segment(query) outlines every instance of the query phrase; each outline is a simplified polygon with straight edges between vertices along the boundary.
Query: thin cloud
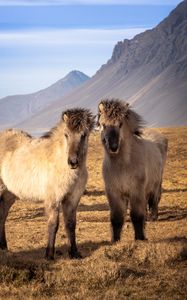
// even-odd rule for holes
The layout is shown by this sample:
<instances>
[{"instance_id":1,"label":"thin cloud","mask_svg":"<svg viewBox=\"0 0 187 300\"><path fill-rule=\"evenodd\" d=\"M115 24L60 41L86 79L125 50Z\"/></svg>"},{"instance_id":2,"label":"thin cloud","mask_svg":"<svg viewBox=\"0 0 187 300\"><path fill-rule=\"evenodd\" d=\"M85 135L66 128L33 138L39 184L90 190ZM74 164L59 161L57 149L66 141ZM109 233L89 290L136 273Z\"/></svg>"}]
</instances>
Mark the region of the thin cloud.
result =
<instances>
[{"instance_id":1,"label":"thin cloud","mask_svg":"<svg viewBox=\"0 0 187 300\"><path fill-rule=\"evenodd\" d=\"M116 41L126 38L130 39L135 35L141 32L146 30L148 28L129 28L127 29L70 29L48 30L24 31L0 32L0 42L1 46L21 46L19 45L28 46L48 46L72 45L77 44L81 45L96 44L101 44L110 45L116 43Z\"/></svg>"},{"instance_id":2,"label":"thin cloud","mask_svg":"<svg viewBox=\"0 0 187 300\"><path fill-rule=\"evenodd\" d=\"M15 5L23 5L27 6L44 5L117 5L119 4L124 5L128 4L129 5L176 5L182 1L180 0L152 0L154 1L146 0L0 0L0 6Z\"/></svg>"},{"instance_id":3,"label":"thin cloud","mask_svg":"<svg viewBox=\"0 0 187 300\"><path fill-rule=\"evenodd\" d=\"M66 75L70 71L75 69L80 70L91 76L111 57L114 46L117 42L126 38L131 38L135 35L147 29L145 28L130 28L128 29L109 29L105 30L101 29L63 29L43 30L0 32L0 54L2 50L0 58L0 79L1 85L0 94L0 98L12 94L23 94L32 92L48 86Z\"/></svg>"}]
</instances>

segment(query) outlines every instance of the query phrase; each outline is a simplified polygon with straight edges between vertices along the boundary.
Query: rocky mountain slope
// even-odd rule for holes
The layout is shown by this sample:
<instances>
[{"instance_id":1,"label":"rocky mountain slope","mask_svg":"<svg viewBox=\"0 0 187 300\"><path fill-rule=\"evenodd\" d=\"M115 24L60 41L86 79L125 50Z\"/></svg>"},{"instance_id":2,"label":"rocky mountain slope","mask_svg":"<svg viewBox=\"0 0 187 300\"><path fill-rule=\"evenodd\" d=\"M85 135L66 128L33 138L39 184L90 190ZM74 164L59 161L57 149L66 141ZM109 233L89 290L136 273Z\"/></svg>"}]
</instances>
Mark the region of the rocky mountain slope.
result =
<instances>
[{"instance_id":1,"label":"rocky mountain slope","mask_svg":"<svg viewBox=\"0 0 187 300\"><path fill-rule=\"evenodd\" d=\"M54 125L64 107L84 106L90 108L96 112L98 101L104 97L118 97L130 102L135 109L142 115L147 122L149 126L172 126L183 125L187 123L187 0L185 0L176 7L159 25L136 36L132 39L119 42L114 48L111 59L104 65L100 69L89 81L75 91L65 96L60 98L51 105L47 107L24 122L18 124L18 126L26 129L31 132L36 131L43 131Z\"/></svg>"},{"instance_id":2,"label":"rocky mountain slope","mask_svg":"<svg viewBox=\"0 0 187 300\"><path fill-rule=\"evenodd\" d=\"M57 99L64 96L70 92L78 87L89 79L89 77L83 73L79 71L72 71L66 75L66 76L50 86L44 89L34 93L25 95L20 95L10 96L0 99L0 127L12 126L16 123L20 122L32 116L33 114L38 112L54 102Z\"/></svg>"}]
</instances>

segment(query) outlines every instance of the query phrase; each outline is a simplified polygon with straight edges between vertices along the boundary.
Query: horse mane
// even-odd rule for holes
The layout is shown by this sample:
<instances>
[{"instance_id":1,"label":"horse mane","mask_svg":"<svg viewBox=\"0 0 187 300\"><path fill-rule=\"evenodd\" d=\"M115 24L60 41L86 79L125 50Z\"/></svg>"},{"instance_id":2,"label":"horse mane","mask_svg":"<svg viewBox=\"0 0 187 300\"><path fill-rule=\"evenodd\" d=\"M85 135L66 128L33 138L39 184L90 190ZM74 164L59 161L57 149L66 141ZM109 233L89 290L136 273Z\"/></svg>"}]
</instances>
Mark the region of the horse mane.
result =
<instances>
[{"instance_id":1,"label":"horse mane","mask_svg":"<svg viewBox=\"0 0 187 300\"><path fill-rule=\"evenodd\" d=\"M43 139L47 139L51 138L53 134L57 127L58 126L55 126L53 127L48 131L44 133L41 137Z\"/></svg>"},{"instance_id":2,"label":"horse mane","mask_svg":"<svg viewBox=\"0 0 187 300\"><path fill-rule=\"evenodd\" d=\"M24 131L20 129L10 128L6 128L4 132L8 134L10 133L12 136L12 134L21 135L29 138L33 138L30 134L25 131Z\"/></svg>"},{"instance_id":3,"label":"horse mane","mask_svg":"<svg viewBox=\"0 0 187 300\"><path fill-rule=\"evenodd\" d=\"M146 123L142 117L137 113L133 110L129 108L127 112L126 119L130 129L131 129L131 132L135 135L141 137L142 135L142 130L145 126L145 122Z\"/></svg>"},{"instance_id":4,"label":"horse mane","mask_svg":"<svg viewBox=\"0 0 187 300\"><path fill-rule=\"evenodd\" d=\"M65 122L67 126L70 130L74 132L78 132L87 130L91 131L93 129L94 125L95 124L93 114L89 111L91 110L79 108L74 108L76 109L69 109L63 112L62 113L61 119L59 123L54 127L52 128L47 132L43 134L41 138L47 139L50 138L62 123Z\"/></svg>"},{"instance_id":5,"label":"horse mane","mask_svg":"<svg viewBox=\"0 0 187 300\"><path fill-rule=\"evenodd\" d=\"M145 122L141 116L129 107L129 103L125 102L122 100L114 98L111 99L105 99L101 101L99 105L99 110L101 106L102 108L102 112L100 109L99 116L104 111L104 115L107 120L112 120L113 122L117 121L119 122L123 122L125 118L132 133L137 136L141 136L142 134L142 129L145 125Z\"/></svg>"}]
</instances>

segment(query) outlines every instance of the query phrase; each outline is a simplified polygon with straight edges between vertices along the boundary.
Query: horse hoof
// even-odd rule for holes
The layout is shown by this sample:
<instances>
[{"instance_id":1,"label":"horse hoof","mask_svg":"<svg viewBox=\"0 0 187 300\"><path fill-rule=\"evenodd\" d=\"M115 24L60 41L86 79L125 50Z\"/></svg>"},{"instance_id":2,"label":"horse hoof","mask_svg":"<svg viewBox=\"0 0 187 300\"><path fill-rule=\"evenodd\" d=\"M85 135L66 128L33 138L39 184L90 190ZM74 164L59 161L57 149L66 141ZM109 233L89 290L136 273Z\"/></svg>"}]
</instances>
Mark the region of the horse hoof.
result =
<instances>
[{"instance_id":1,"label":"horse hoof","mask_svg":"<svg viewBox=\"0 0 187 300\"><path fill-rule=\"evenodd\" d=\"M6 243L1 243L0 241L0 249L3 250L8 250L7 245Z\"/></svg>"},{"instance_id":2,"label":"horse hoof","mask_svg":"<svg viewBox=\"0 0 187 300\"><path fill-rule=\"evenodd\" d=\"M73 252L69 251L69 255L71 259L82 259L83 258L80 252L76 251L78 252Z\"/></svg>"},{"instance_id":3,"label":"horse hoof","mask_svg":"<svg viewBox=\"0 0 187 300\"><path fill-rule=\"evenodd\" d=\"M52 253L48 253L48 251L46 251L45 258L46 259L49 261L55 260L54 259L54 254Z\"/></svg>"},{"instance_id":4,"label":"horse hoof","mask_svg":"<svg viewBox=\"0 0 187 300\"><path fill-rule=\"evenodd\" d=\"M49 261L54 261L54 256L52 256L48 255L48 257L46 254L45 259L47 259Z\"/></svg>"},{"instance_id":5,"label":"horse hoof","mask_svg":"<svg viewBox=\"0 0 187 300\"><path fill-rule=\"evenodd\" d=\"M158 220L158 216L151 216L150 219L150 221L155 222Z\"/></svg>"},{"instance_id":6,"label":"horse hoof","mask_svg":"<svg viewBox=\"0 0 187 300\"><path fill-rule=\"evenodd\" d=\"M116 243L120 242L120 238L116 238L118 239L112 239L111 242L113 244L118 244Z\"/></svg>"},{"instance_id":7,"label":"horse hoof","mask_svg":"<svg viewBox=\"0 0 187 300\"><path fill-rule=\"evenodd\" d=\"M63 254L64 253L60 250L56 250L56 255L58 256L62 256Z\"/></svg>"},{"instance_id":8,"label":"horse hoof","mask_svg":"<svg viewBox=\"0 0 187 300\"><path fill-rule=\"evenodd\" d=\"M148 239L143 235L139 235L141 236L137 236L135 237L135 241L148 241Z\"/></svg>"},{"instance_id":9,"label":"horse hoof","mask_svg":"<svg viewBox=\"0 0 187 300\"><path fill-rule=\"evenodd\" d=\"M154 222L158 220L158 212L150 212L150 214L148 216L148 221Z\"/></svg>"}]
</instances>

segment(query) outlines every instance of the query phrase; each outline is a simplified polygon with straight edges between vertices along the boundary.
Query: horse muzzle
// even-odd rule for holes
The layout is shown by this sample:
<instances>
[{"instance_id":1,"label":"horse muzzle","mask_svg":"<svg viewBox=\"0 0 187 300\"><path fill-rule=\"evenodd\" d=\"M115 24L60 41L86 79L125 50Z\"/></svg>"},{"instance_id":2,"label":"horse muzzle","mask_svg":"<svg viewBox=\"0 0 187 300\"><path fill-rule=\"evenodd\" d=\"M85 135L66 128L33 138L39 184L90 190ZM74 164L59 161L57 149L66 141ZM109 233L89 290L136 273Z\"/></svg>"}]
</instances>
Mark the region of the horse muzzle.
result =
<instances>
[{"instance_id":1,"label":"horse muzzle","mask_svg":"<svg viewBox=\"0 0 187 300\"><path fill-rule=\"evenodd\" d=\"M112 143L108 142L105 138L103 141L106 149L109 153L113 154L117 154L119 150L119 143L116 142Z\"/></svg>"},{"instance_id":2,"label":"horse muzzle","mask_svg":"<svg viewBox=\"0 0 187 300\"><path fill-rule=\"evenodd\" d=\"M117 154L119 150L120 144L119 130L118 130L113 127L109 126L106 130L106 131L107 132L103 133L102 140L105 147L108 153L113 154Z\"/></svg>"},{"instance_id":3,"label":"horse muzzle","mask_svg":"<svg viewBox=\"0 0 187 300\"><path fill-rule=\"evenodd\" d=\"M108 148L109 152L113 154L117 154L119 150L119 145L116 143L114 143L108 146Z\"/></svg>"},{"instance_id":4,"label":"horse muzzle","mask_svg":"<svg viewBox=\"0 0 187 300\"><path fill-rule=\"evenodd\" d=\"M79 162L77 158L69 158L68 161L68 165L69 165L71 169L77 169L79 165Z\"/></svg>"}]
</instances>

